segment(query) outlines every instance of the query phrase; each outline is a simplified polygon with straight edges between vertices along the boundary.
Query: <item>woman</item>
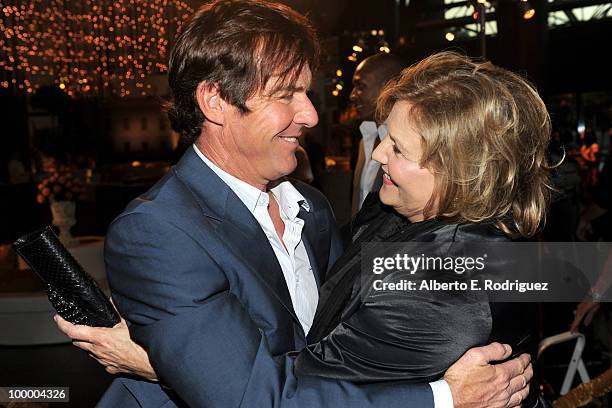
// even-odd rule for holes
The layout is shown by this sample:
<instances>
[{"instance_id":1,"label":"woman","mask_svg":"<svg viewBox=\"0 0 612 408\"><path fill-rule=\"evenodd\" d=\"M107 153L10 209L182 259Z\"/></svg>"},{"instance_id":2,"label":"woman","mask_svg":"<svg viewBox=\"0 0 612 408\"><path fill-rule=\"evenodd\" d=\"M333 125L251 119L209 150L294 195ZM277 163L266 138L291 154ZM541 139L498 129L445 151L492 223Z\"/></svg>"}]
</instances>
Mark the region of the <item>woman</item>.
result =
<instances>
[{"instance_id":1,"label":"woman","mask_svg":"<svg viewBox=\"0 0 612 408\"><path fill-rule=\"evenodd\" d=\"M373 153L373 158L380 162L384 174L379 203L371 195L356 219L352 245L332 269L322 290L316 317L308 336L310 345L297 356L296 367L299 374L323 376L360 382L394 380L419 381L436 379L470 347L498 341L510 344L515 352L535 352L534 324L527 316L536 316L531 304L483 302L481 296L467 291L445 296L426 291L376 291L362 283L359 261L361 243L374 241L397 242L504 242L533 236L543 222L549 195L549 178L545 156L550 134L550 121L544 104L534 89L518 76L488 63L476 63L461 55L445 52L434 55L403 71L399 78L387 85L378 101L378 116L386 119L388 135ZM534 406L537 401L537 387L532 386L530 395L524 406ZM410 276L406 273L392 272L393 282ZM429 278L446 278L440 273L427 271Z\"/></svg>"},{"instance_id":2,"label":"woman","mask_svg":"<svg viewBox=\"0 0 612 408\"><path fill-rule=\"evenodd\" d=\"M399 78L386 86L379 100L378 116L386 119L389 134L374 151L373 158L381 163L385 178L378 199L370 194L353 225L353 243L333 267L321 291L318 310L308 336L310 345L297 355L296 366L298 376L313 375L362 382L397 380L424 382L440 378L446 369L469 348L497 341L510 344L516 354L535 351L531 325L524 319L515 322L511 315L535 316L521 304L490 304L481 294L474 299L468 292L431 299L427 291L394 293L372 291L370 286L361 284L360 273L361 244L365 242L458 242L481 241L505 242L515 238L532 236L542 223L548 200L548 175L545 152L550 132L550 123L546 108L534 89L518 76L488 63L476 63L456 53L445 52L434 55L403 71ZM533 387L524 407L536 405L537 387Z\"/></svg>"}]
</instances>

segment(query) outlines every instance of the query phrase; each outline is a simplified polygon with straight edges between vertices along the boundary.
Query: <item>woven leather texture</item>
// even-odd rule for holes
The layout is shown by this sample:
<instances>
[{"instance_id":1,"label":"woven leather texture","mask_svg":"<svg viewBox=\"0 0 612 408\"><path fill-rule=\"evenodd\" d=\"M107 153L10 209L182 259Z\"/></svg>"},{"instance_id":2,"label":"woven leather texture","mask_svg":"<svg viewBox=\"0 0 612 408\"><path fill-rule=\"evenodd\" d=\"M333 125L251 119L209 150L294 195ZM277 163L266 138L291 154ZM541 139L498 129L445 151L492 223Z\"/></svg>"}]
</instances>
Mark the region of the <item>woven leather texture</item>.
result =
<instances>
[{"instance_id":1,"label":"woven leather texture","mask_svg":"<svg viewBox=\"0 0 612 408\"><path fill-rule=\"evenodd\" d=\"M59 315L71 323L102 327L112 327L120 321L119 316L110 302L91 276L87 273L61 242L50 226L46 227L21 237L13 243L13 248L40 277L47 287L47 295L52 305Z\"/></svg>"}]
</instances>

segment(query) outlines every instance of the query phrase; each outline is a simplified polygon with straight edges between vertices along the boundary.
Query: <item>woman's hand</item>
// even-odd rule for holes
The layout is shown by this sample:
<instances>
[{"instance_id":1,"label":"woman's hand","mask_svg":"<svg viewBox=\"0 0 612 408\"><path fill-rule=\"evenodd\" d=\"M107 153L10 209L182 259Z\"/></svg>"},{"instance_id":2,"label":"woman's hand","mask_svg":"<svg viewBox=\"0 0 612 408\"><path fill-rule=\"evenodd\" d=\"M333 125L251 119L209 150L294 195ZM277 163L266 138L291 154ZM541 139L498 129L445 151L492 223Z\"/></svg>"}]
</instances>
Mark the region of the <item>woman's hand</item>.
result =
<instances>
[{"instance_id":1,"label":"woman's hand","mask_svg":"<svg viewBox=\"0 0 612 408\"><path fill-rule=\"evenodd\" d=\"M594 316L599 309L601 303L590 300L583 300L577 307L575 311L575 317L571 325L570 330L573 333L577 332L581 322L584 320L583 325L588 326L592 321Z\"/></svg>"},{"instance_id":2,"label":"woman's hand","mask_svg":"<svg viewBox=\"0 0 612 408\"><path fill-rule=\"evenodd\" d=\"M127 325L124 319L112 328L94 327L83 325L76 325L66 321L60 315L55 315L54 319L60 331L72 339L74 345L88 352L90 356L104 366L107 372L113 374L126 373L142 377L150 381L157 381L157 376L150 363L147 353L142 347L131 340Z\"/></svg>"},{"instance_id":3,"label":"woman's hand","mask_svg":"<svg viewBox=\"0 0 612 408\"><path fill-rule=\"evenodd\" d=\"M577 238L582 241L588 241L593 234L593 230L591 222L586 220L585 218L581 217L578 224L576 234Z\"/></svg>"}]
</instances>

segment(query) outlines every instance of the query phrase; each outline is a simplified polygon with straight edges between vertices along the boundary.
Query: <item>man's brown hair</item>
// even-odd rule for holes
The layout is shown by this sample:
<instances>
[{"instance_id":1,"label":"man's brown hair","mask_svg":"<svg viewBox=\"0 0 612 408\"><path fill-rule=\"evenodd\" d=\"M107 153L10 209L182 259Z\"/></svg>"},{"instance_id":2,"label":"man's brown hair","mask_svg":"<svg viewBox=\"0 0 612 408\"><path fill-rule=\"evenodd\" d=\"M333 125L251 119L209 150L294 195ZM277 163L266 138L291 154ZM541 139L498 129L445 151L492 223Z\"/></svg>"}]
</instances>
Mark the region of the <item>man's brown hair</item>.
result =
<instances>
[{"instance_id":1,"label":"man's brown hair","mask_svg":"<svg viewBox=\"0 0 612 408\"><path fill-rule=\"evenodd\" d=\"M170 55L169 68L169 82L173 98L168 107L168 113L173 129L181 135L182 143L194 143L199 136L205 119L197 104L196 91L199 84L204 81L219 88L221 97L244 113L249 112L245 102L259 91L263 91L270 80L275 78L271 88L273 93L296 81L305 66L314 71L318 62L319 49L314 30L308 19L285 5L257 0L216 0L201 7L185 24Z\"/></svg>"}]
</instances>

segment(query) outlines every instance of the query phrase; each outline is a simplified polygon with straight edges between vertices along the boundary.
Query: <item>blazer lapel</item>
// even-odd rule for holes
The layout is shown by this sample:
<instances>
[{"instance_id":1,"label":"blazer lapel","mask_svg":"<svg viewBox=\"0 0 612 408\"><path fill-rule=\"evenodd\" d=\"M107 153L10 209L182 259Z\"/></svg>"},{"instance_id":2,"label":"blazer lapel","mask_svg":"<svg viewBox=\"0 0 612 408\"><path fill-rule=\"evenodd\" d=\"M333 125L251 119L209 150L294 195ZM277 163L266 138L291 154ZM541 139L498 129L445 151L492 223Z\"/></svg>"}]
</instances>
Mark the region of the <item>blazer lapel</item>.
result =
<instances>
[{"instance_id":1,"label":"blazer lapel","mask_svg":"<svg viewBox=\"0 0 612 408\"><path fill-rule=\"evenodd\" d=\"M312 204L311 206L311 211L307 211L302 208L298 214L298 217L304 220L304 227L302 233L302 238L318 288L320 288L325 279L325 267L322 265L324 249L322 252L318 245L319 241L316 239L318 232L318 224L316 221L316 214L312 212Z\"/></svg>"},{"instance_id":2,"label":"blazer lapel","mask_svg":"<svg viewBox=\"0 0 612 408\"><path fill-rule=\"evenodd\" d=\"M183 157L173 170L177 176L191 192L198 202L205 216L216 220L215 229L224 245L241 261L244 267L249 269L255 273L295 320L300 322L295 313L283 273L275 254L265 234L257 221L247 208L232 190L200 159L192 148L188 148Z\"/></svg>"},{"instance_id":3,"label":"blazer lapel","mask_svg":"<svg viewBox=\"0 0 612 408\"><path fill-rule=\"evenodd\" d=\"M282 270L268 239L257 221L238 197L232 192L228 196L226 217L216 230L228 244L230 244L235 254L242 262L259 276L263 282L297 322L299 321L293 307L291 299Z\"/></svg>"}]
</instances>

